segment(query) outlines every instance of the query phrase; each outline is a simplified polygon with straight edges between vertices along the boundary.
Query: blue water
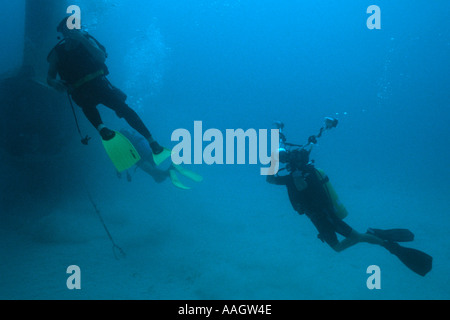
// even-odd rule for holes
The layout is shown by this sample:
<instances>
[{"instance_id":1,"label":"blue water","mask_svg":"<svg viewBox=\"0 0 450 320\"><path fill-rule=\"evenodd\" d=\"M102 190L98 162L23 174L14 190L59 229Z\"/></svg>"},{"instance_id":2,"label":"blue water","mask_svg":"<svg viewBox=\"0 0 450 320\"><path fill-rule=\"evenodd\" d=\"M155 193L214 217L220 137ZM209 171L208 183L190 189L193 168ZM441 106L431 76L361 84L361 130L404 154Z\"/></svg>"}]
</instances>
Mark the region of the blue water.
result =
<instances>
[{"instance_id":1,"label":"blue water","mask_svg":"<svg viewBox=\"0 0 450 320\"><path fill-rule=\"evenodd\" d=\"M204 129L273 128L273 121L283 121L288 141L301 144L318 131L325 116L339 118L339 126L325 133L313 150L312 158L327 174L349 212L346 222L361 233L368 228L407 228L415 232L415 242L406 245L433 255L433 270L424 277L417 276L383 248L361 243L339 254L317 239L317 233L310 221L292 210L285 188L267 184L259 172L260 165L192 165L188 167L204 176L203 183L186 182L192 190L178 190L168 181L158 185L141 170L132 171L132 182L117 177L94 130L77 110L82 130L94 137L88 149L78 143L73 126L74 148L62 150L60 157L75 159L75 165L56 170L59 160L54 160L42 182L52 192L38 197L2 185L4 207L0 229L0 299L450 299L449 201L450 191L449 123L450 119L450 23L449 1L281 1L255 0L179 1L169 0L103 1L70 1L81 6L84 26L108 48L109 80L128 94L128 102L139 114L160 143L172 148L171 133L180 127L192 131L194 121L202 121ZM2 74L21 65L24 1L2 2L1 20L3 48L0 63ZM127 256L116 261L110 241L87 195L89 191L116 244L124 250ZM366 8L373 3L381 7L381 30L368 30ZM77 264L81 270L81 290L68 290L66 267ZM381 267L381 290L369 290L366 285L369 265ZM117 129L127 124L105 108L100 108L104 121ZM30 178L32 170L26 175L5 163L1 172L11 180Z\"/></svg>"}]
</instances>

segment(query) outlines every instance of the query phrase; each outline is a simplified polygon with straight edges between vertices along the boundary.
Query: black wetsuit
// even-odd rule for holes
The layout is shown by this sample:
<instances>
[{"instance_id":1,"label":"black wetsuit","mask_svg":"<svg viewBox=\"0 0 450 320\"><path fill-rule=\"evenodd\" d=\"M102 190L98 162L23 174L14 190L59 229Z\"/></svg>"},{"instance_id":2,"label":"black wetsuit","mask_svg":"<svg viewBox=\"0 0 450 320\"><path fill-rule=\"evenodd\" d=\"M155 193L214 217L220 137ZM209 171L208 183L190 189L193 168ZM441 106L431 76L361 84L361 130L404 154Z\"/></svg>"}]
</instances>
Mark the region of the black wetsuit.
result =
<instances>
[{"instance_id":1,"label":"black wetsuit","mask_svg":"<svg viewBox=\"0 0 450 320\"><path fill-rule=\"evenodd\" d=\"M332 247L339 242L336 233L338 233L346 237L352 232L352 228L347 224L336 216L331 200L322 185L327 181L321 180L315 173L315 169L313 165L308 165L303 172L303 176L308 186L302 191L298 190L294 182L294 178L292 173L284 176L267 176L267 182L278 185L286 185L290 201L295 211L301 214L306 214L319 232L319 238L324 241Z\"/></svg>"},{"instance_id":2,"label":"black wetsuit","mask_svg":"<svg viewBox=\"0 0 450 320\"><path fill-rule=\"evenodd\" d=\"M49 55L57 53L57 70L60 78L68 84L72 98L82 109L87 118L96 129L103 122L97 108L98 104L102 104L115 111L118 117L125 119L131 127L132 127L147 139L151 137L151 134L135 111L125 103L126 95L120 90L111 85L106 76L108 72L105 64L95 60L84 46L80 44L68 52L65 47L65 41L55 47ZM87 82L82 81L86 76L99 74Z\"/></svg>"}]
</instances>

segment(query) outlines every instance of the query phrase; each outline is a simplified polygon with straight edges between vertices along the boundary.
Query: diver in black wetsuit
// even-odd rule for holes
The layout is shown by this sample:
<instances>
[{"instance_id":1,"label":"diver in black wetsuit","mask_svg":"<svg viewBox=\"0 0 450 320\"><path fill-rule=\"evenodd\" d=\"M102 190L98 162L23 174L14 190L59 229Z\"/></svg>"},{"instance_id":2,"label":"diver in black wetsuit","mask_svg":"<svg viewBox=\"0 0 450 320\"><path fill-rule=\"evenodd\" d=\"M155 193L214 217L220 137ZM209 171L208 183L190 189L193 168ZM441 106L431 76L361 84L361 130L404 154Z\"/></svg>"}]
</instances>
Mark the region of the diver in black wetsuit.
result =
<instances>
[{"instance_id":1,"label":"diver in black wetsuit","mask_svg":"<svg viewBox=\"0 0 450 320\"><path fill-rule=\"evenodd\" d=\"M305 214L311 221L319 232L318 238L325 242L335 251L340 252L358 243L363 242L380 245L396 256L408 267L415 272L423 276L432 269L432 257L421 251L400 246L397 242L405 242L414 240L414 234L406 229L395 229L385 230L369 228L366 233L359 233L342 220L346 214L345 208L337 201L337 195L333 195L334 191L329 183L328 177L324 176L319 170L315 168L314 163L309 158L311 150L306 149L314 144L324 131L337 126L337 119L326 118L326 125L322 127L318 135L309 137L307 146L303 146L287 143L284 134L280 131L285 126L278 121L277 125L280 132L282 148L280 148L278 155L279 162L286 164L287 175L267 175L267 182L277 185L286 185L290 201L295 211L302 215ZM344 239L339 241L337 234L343 235ZM298 148L291 150L284 148L293 146Z\"/></svg>"},{"instance_id":2,"label":"diver in black wetsuit","mask_svg":"<svg viewBox=\"0 0 450 320\"><path fill-rule=\"evenodd\" d=\"M267 182L278 185L286 185L289 198L294 210L301 214L305 214L311 221L319 232L319 238L335 250L339 252L359 242L366 242L374 244L383 245L383 240L371 234L365 233L359 233L352 228L335 214L333 204L323 185L325 183L315 171L317 170L309 160L309 152L304 149L299 149L289 152L280 152L279 158L281 163L288 163L290 173L284 176L276 175L271 175L267 176ZM336 233L340 234L346 238L341 241L338 240Z\"/></svg>"},{"instance_id":3,"label":"diver in black wetsuit","mask_svg":"<svg viewBox=\"0 0 450 320\"><path fill-rule=\"evenodd\" d=\"M97 105L102 104L115 111L118 117L123 118L148 141L153 153L158 154L164 150L153 137L136 112L125 103L126 96L120 89L113 87L106 77L109 73L105 63L107 55L104 47L90 35L80 30L67 28L67 16L58 24L57 31L63 34L64 39L53 48L48 56L49 68L47 80L48 84L60 92L68 91L75 103L81 107L86 117L99 132L104 140L109 140L114 136L114 132L106 127L103 123ZM59 74L60 80L56 79Z\"/></svg>"}]
</instances>

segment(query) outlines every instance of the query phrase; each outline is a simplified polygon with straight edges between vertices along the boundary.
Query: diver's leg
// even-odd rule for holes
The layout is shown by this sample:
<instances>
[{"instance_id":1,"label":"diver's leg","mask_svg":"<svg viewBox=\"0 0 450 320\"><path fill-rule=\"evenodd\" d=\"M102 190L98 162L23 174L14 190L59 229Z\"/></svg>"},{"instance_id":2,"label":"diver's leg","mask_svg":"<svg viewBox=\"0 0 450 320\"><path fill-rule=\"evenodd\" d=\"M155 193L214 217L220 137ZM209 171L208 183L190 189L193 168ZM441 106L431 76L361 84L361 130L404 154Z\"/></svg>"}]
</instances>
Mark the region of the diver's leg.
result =
<instances>
[{"instance_id":1,"label":"diver's leg","mask_svg":"<svg viewBox=\"0 0 450 320\"><path fill-rule=\"evenodd\" d=\"M105 90L102 103L106 106L115 111L119 118L124 118L130 126L134 129L139 133L148 141L153 153L158 154L164 150L152 136L150 132L136 112L126 104L122 97L120 96L113 90L110 84Z\"/></svg>"},{"instance_id":2,"label":"diver's leg","mask_svg":"<svg viewBox=\"0 0 450 320\"><path fill-rule=\"evenodd\" d=\"M114 132L104 126L99 112L97 108L103 94L102 92L102 88L98 81L96 80L86 84L81 88L72 94L71 96L73 100L82 110L89 122L97 129L104 140L108 140L114 137Z\"/></svg>"},{"instance_id":3,"label":"diver's leg","mask_svg":"<svg viewBox=\"0 0 450 320\"><path fill-rule=\"evenodd\" d=\"M104 125L99 112L96 106L91 106L89 107L82 107L83 113L84 113L86 117L91 123L99 132L103 140L109 140L113 138L115 134L114 131L111 130L104 126Z\"/></svg>"},{"instance_id":4,"label":"diver's leg","mask_svg":"<svg viewBox=\"0 0 450 320\"><path fill-rule=\"evenodd\" d=\"M127 105L128 104L123 103L116 112L119 117L125 119L129 125L143 136L148 141L153 153L158 154L164 150L152 136L150 132L136 112Z\"/></svg>"},{"instance_id":5,"label":"diver's leg","mask_svg":"<svg viewBox=\"0 0 450 320\"><path fill-rule=\"evenodd\" d=\"M358 243L363 242L367 243L380 245L383 246L385 242L381 239L375 236L365 233L358 233L357 231L353 230L351 232L346 238L332 246L331 246L335 251L340 252Z\"/></svg>"},{"instance_id":6,"label":"diver's leg","mask_svg":"<svg viewBox=\"0 0 450 320\"><path fill-rule=\"evenodd\" d=\"M151 139L152 136L150 132L136 112L127 105L128 104L122 103L118 103L120 104L114 105L112 109L115 111L119 118L124 118L130 126L147 139L147 140Z\"/></svg>"},{"instance_id":7,"label":"diver's leg","mask_svg":"<svg viewBox=\"0 0 450 320\"><path fill-rule=\"evenodd\" d=\"M91 106L87 107L82 107L82 110L86 117L92 125L96 128L97 128L103 123L99 112L95 106Z\"/></svg>"},{"instance_id":8,"label":"diver's leg","mask_svg":"<svg viewBox=\"0 0 450 320\"><path fill-rule=\"evenodd\" d=\"M358 235L359 242L364 242L372 244L384 245L385 241L373 235L366 233L357 233Z\"/></svg>"},{"instance_id":9,"label":"diver's leg","mask_svg":"<svg viewBox=\"0 0 450 320\"><path fill-rule=\"evenodd\" d=\"M155 181L155 182L160 183L164 181L169 175L168 171L163 171L158 169L151 163L147 161L142 161L142 160L138 163L138 167L151 176Z\"/></svg>"}]
</instances>

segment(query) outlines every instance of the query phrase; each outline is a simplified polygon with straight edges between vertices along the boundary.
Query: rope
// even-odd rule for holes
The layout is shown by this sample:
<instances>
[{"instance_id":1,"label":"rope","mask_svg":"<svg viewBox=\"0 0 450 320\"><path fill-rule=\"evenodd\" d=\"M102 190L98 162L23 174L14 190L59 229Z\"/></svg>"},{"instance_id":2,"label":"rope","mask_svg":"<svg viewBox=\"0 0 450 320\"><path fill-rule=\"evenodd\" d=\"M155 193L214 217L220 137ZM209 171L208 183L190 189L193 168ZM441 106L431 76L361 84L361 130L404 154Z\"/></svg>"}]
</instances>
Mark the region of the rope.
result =
<instances>
[{"instance_id":1,"label":"rope","mask_svg":"<svg viewBox=\"0 0 450 320\"><path fill-rule=\"evenodd\" d=\"M71 97L69 92L67 92L69 102L73 113L77 129L81 139L81 143L85 145L87 145L89 140L91 139L87 134L83 139L83 136L80 129L78 121L73 104Z\"/></svg>"},{"instance_id":2,"label":"rope","mask_svg":"<svg viewBox=\"0 0 450 320\"><path fill-rule=\"evenodd\" d=\"M100 220L113 246L112 248L114 256L116 260L119 260L119 258L116 251L121 255L119 256L125 257L126 255L122 248L121 248L116 244L103 219L100 211L97 207L97 206L93 200L91 194L87 190L88 197L94 208L96 213Z\"/></svg>"}]
</instances>

